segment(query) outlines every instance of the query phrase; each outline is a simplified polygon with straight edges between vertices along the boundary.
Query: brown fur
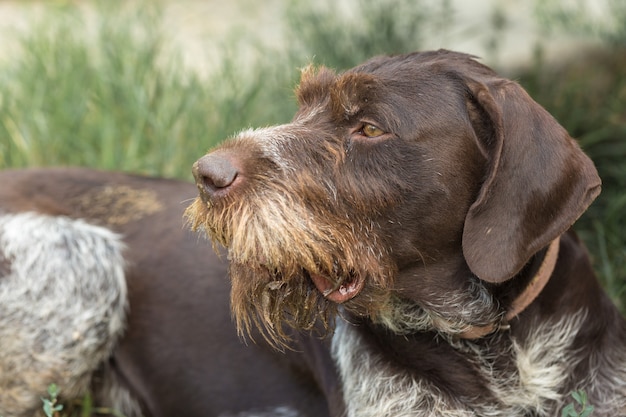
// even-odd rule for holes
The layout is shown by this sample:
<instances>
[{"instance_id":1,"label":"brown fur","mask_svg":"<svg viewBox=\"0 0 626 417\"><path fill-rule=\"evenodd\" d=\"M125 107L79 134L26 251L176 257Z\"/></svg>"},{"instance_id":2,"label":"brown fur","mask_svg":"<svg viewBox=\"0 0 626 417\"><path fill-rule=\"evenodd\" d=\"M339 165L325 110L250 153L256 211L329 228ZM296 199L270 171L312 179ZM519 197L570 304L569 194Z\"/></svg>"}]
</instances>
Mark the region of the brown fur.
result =
<instances>
[{"instance_id":1,"label":"brown fur","mask_svg":"<svg viewBox=\"0 0 626 417\"><path fill-rule=\"evenodd\" d=\"M279 345L288 344L285 326L309 331L318 318L332 324L339 301L344 318L359 325L351 329L363 338L345 337L352 343L367 344L376 361L369 366L399 377L398 392L412 385L417 403L429 397L434 405L408 410L426 415L466 415L464 410L493 415L552 415L558 413L570 389L580 387L591 392L611 392L607 397L596 397L610 413L622 412L626 399L626 358L620 352L626 342L626 326L589 272L566 279L572 258L567 230L600 192L600 180L593 165L563 128L516 83L502 78L467 55L441 51L373 59L340 75L326 68L305 70L297 93L300 107L291 124L243 132L197 162L193 170L201 195L185 213L194 228L205 230L211 239L229 248L233 313L242 332L260 326L268 338ZM619 365L605 381L579 383L562 375L580 372L540 355L542 343L552 343L548 334L531 330L543 322L566 329L555 352L592 373L598 365L584 362L586 348ZM507 311L540 268L548 244L561 235L560 255L553 276L536 301L507 322ZM375 398L368 406L367 390L353 389L351 371L343 368L350 356L339 344L334 351L347 393L348 415L389 415ZM605 334L620 342L586 347L580 338L596 320L587 314L601 305L611 323ZM535 388L520 392L520 401L508 405L506 381L517 380ZM476 327L495 329L470 348L463 336ZM550 377L538 378L538 367L555 370ZM213 176L224 177L231 179L214 187ZM364 133L367 125L376 126L374 138Z\"/></svg>"}]
</instances>

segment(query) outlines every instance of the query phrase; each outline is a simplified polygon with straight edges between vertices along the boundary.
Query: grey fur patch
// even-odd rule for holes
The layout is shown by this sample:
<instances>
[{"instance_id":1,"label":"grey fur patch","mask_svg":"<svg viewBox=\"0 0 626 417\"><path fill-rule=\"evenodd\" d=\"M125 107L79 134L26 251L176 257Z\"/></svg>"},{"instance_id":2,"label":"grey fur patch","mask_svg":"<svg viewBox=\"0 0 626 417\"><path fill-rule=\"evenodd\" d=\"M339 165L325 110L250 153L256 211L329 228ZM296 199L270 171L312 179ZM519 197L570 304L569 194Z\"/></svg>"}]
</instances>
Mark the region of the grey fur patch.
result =
<instances>
[{"instance_id":1,"label":"grey fur patch","mask_svg":"<svg viewBox=\"0 0 626 417\"><path fill-rule=\"evenodd\" d=\"M499 370L494 366L493 359L497 353L492 351L489 346L479 346L470 341L461 341L454 347L478 365L496 401L488 403L482 398L453 399L444 395L438 388L425 379L407 372L399 371L389 365L384 357L364 343L358 329L347 323L339 320L332 342L332 353L340 373L348 417L463 417L482 416L486 417L539 416L545 417L560 415L562 409L570 399L568 393L574 389L582 389L589 395L590 403L595 406L594 416L611 417L626 415L626 355L619 351L605 352L597 358L584 357L571 348L574 339L578 333L586 316L586 312L582 311L557 321L538 324L524 342L510 340L510 353L514 366L511 370ZM594 365L589 380L579 382L575 387L567 380L577 365L584 360Z\"/></svg>"},{"instance_id":2,"label":"grey fur patch","mask_svg":"<svg viewBox=\"0 0 626 417\"><path fill-rule=\"evenodd\" d=\"M117 339L124 327L127 298L121 238L107 229L91 225L81 220L30 213L0 214L0 258L3 264L0 287L0 416L29 416L41 407L41 399L50 383L58 384L61 396L68 397L80 395L88 388L93 371L109 356Z\"/></svg>"}]
</instances>

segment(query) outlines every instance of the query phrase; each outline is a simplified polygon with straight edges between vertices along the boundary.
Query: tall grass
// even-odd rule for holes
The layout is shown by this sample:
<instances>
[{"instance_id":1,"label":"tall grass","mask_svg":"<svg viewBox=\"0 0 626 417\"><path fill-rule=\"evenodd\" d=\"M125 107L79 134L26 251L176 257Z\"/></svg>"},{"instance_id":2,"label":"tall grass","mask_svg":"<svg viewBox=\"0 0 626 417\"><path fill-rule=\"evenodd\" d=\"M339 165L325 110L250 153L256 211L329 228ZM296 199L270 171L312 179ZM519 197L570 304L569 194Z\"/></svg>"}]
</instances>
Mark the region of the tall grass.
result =
<instances>
[{"instance_id":1,"label":"tall grass","mask_svg":"<svg viewBox=\"0 0 626 417\"><path fill-rule=\"evenodd\" d=\"M623 47L626 43L626 3L622 0L606 0L594 2L581 1L543 0L536 0L535 8L538 19L547 31L564 30L573 36L591 36L601 39L609 44Z\"/></svg>"},{"instance_id":2,"label":"tall grass","mask_svg":"<svg viewBox=\"0 0 626 417\"><path fill-rule=\"evenodd\" d=\"M192 162L207 148L247 123L256 123L257 116L249 111L256 106L249 106L259 92L259 82L236 65L236 57L224 55L222 72L207 80L184 67L178 50L165 39L159 9L147 2L141 6L129 6L119 1L102 1L95 14L75 6L50 10L46 18L32 24L34 30L20 34L21 52L0 70L0 167L43 165L83 165L106 169L117 169L170 176L187 177ZM257 75L266 70L258 67Z\"/></svg>"},{"instance_id":3,"label":"tall grass","mask_svg":"<svg viewBox=\"0 0 626 417\"><path fill-rule=\"evenodd\" d=\"M304 55L321 64L337 69L347 69L359 64L367 59L380 54L395 54L414 51L422 48L427 36L435 33L445 34L453 22L454 15L450 0L445 0L437 4L422 0L354 0L347 11L345 3L328 0L313 2L302 0L297 0L289 3L286 14L287 36L293 57L298 60Z\"/></svg>"}]
</instances>

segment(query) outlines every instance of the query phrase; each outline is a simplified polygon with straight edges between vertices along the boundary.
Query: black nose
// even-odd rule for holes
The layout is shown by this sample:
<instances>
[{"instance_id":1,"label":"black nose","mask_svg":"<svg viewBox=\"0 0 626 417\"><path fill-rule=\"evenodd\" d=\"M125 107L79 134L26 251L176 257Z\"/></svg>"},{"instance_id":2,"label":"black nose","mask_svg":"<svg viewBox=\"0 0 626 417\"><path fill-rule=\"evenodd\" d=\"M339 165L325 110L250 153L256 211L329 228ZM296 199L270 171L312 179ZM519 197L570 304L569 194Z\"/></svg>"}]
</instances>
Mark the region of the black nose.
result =
<instances>
[{"instance_id":1,"label":"black nose","mask_svg":"<svg viewBox=\"0 0 626 417\"><path fill-rule=\"evenodd\" d=\"M229 190L239 175L239 172L229 157L218 153L212 153L204 156L197 161L193 166L192 171L197 185L201 193L207 196L213 196L219 193L225 193Z\"/></svg>"}]
</instances>

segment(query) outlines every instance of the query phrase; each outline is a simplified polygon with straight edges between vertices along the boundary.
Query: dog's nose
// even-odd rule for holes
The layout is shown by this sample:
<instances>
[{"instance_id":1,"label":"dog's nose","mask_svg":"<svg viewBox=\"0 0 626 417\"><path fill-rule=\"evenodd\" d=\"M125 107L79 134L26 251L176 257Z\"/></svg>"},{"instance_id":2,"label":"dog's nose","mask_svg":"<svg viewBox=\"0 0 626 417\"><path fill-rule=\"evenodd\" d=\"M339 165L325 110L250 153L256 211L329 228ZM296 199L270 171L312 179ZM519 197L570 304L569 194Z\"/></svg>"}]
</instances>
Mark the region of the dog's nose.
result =
<instances>
[{"instance_id":1,"label":"dog's nose","mask_svg":"<svg viewBox=\"0 0 626 417\"><path fill-rule=\"evenodd\" d=\"M212 153L204 156L197 161L193 166L192 171L197 185L201 193L205 196L213 196L219 193L227 192L239 175L239 171L230 158L219 153Z\"/></svg>"}]
</instances>

